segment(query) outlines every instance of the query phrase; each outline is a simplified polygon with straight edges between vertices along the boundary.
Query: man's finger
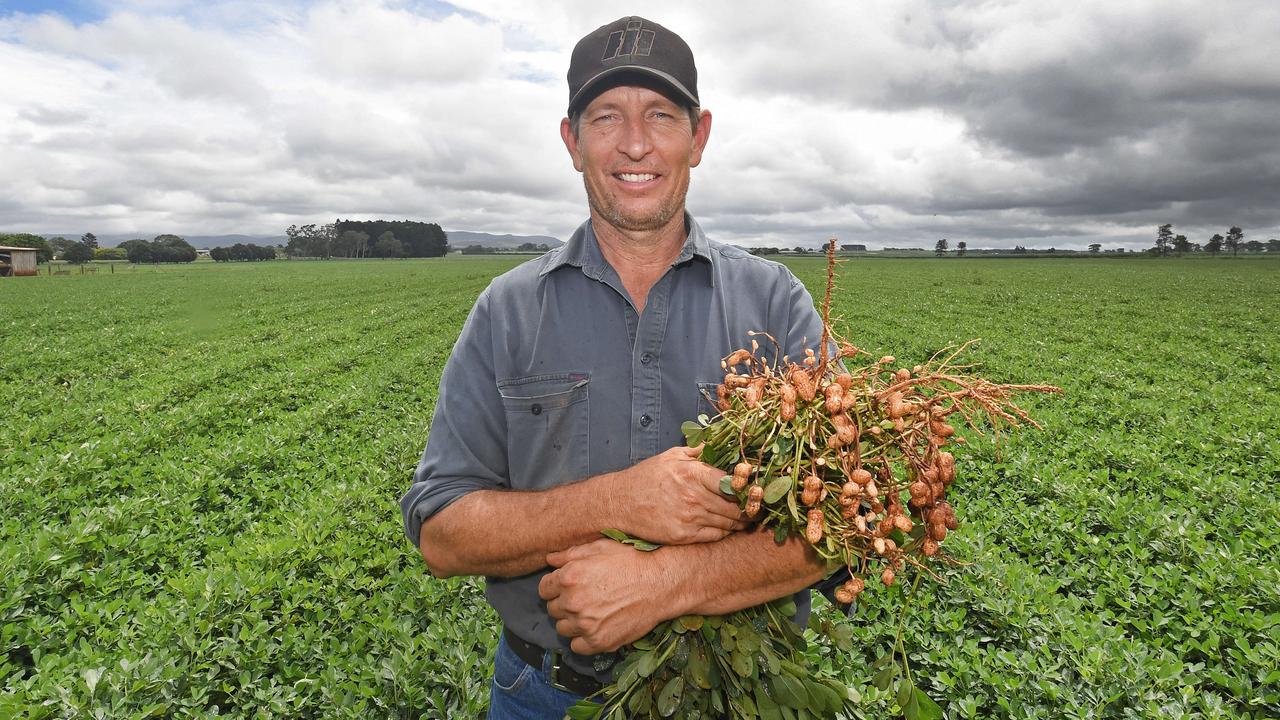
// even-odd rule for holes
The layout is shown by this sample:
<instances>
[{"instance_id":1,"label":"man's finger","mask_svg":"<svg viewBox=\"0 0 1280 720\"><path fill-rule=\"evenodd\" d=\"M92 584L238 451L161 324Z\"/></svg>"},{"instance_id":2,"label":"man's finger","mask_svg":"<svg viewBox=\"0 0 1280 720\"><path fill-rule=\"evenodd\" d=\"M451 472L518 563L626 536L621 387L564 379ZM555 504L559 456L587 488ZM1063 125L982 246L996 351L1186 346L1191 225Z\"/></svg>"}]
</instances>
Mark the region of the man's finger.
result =
<instances>
[{"instance_id":1,"label":"man's finger","mask_svg":"<svg viewBox=\"0 0 1280 720\"><path fill-rule=\"evenodd\" d=\"M597 646L583 637L574 637L570 644L573 651L583 655L591 655L602 651L604 649Z\"/></svg>"},{"instance_id":2,"label":"man's finger","mask_svg":"<svg viewBox=\"0 0 1280 720\"><path fill-rule=\"evenodd\" d=\"M704 521L705 526L720 531L727 532L733 530L738 521L736 517L732 517L722 514L713 513L706 517Z\"/></svg>"},{"instance_id":3,"label":"man's finger","mask_svg":"<svg viewBox=\"0 0 1280 720\"><path fill-rule=\"evenodd\" d=\"M559 635L566 638L576 638L582 634L582 628L571 618L566 618L556 621L556 630Z\"/></svg>"},{"instance_id":4,"label":"man's finger","mask_svg":"<svg viewBox=\"0 0 1280 720\"><path fill-rule=\"evenodd\" d=\"M549 601L557 597L561 594L560 584L557 572L553 572L544 576L540 581L538 587L539 597L544 600Z\"/></svg>"}]
</instances>

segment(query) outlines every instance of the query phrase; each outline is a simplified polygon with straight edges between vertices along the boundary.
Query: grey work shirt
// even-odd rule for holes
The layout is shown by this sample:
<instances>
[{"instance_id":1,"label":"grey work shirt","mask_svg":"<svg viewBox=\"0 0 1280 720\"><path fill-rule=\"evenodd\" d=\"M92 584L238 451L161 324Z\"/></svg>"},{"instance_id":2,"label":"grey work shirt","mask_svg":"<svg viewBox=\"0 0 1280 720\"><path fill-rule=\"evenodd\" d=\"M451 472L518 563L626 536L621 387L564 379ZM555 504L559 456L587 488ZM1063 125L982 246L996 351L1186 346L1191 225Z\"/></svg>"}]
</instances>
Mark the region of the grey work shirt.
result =
<instances>
[{"instance_id":1,"label":"grey work shirt","mask_svg":"<svg viewBox=\"0 0 1280 720\"><path fill-rule=\"evenodd\" d=\"M736 348L751 346L748 331L765 331L774 336L794 361L803 357L804 347L818 347L822 326L809 293L785 266L709 240L691 217L686 215L687 239L678 258L650 291L642 314L637 312L617 273L602 255L589 220L563 246L497 277L478 298L444 369L428 443L401 506L408 538L417 547L422 523L445 506L474 490L539 490L628 467L683 442L680 424L701 414L716 414L708 397L723 378L720 359ZM559 636L536 589L547 568L518 578L486 577L486 597L509 628L522 638L546 648L568 649L569 641ZM568 663L581 672L593 672L588 659L569 653ZM503 518L491 518L491 532L502 533ZM808 593L802 593L801 613L807 617Z\"/></svg>"}]
</instances>

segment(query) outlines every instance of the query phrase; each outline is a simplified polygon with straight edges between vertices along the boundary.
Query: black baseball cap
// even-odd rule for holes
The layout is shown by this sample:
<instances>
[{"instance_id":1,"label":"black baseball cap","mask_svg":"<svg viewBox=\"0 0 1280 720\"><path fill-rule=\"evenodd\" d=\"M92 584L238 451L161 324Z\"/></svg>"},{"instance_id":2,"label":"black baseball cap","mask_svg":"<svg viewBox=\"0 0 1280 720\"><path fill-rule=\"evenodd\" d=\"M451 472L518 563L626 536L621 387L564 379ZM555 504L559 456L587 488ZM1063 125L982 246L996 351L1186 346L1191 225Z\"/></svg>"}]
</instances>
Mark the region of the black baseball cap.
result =
<instances>
[{"instance_id":1,"label":"black baseball cap","mask_svg":"<svg viewBox=\"0 0 1280 720\"><path fill-rule=\"evenodd\" d=\"M675 33L656 23L637 16L628 16L602 26L581 39L574 48L567 77L569 88L569 113L584 106L602 92L625 81L657 81L657 90L664 90L671 99L700 107L697 92L697 73L692 52L686 42Z\"/></svg>"}]
</instances>

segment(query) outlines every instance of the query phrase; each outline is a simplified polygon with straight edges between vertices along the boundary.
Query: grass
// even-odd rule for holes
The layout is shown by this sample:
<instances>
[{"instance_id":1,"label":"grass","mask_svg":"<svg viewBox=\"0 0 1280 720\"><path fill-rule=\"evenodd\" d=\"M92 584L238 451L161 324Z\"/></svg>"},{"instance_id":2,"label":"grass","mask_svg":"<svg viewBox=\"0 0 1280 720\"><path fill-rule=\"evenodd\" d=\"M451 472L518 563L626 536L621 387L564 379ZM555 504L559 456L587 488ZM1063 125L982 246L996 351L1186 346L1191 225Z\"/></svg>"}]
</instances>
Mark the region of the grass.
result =
<instances>
[{"instance_id":1,"label":"grass","mask_svg":"<svg viewBox=\"0 0 1280 720\"><path fill-rule=\"evenodd\" d=\"M497 627L476 580L432 581L402 536L397 505L426 437L440 370L473 300L492 276L524 259L480 256L437 260L172 266L0 281L0 642L0 717L479 717L487 704L487 672ZM869 350L916 362L949 343L981 337L971 356L993 380L1060 384L1067 394L1029 401L1046 430L1018 433L999 453L977 436L961 457L955 504L963 523L946 546L968 566L949 569L946 586L927 585L905 623L917 683L956 717L1280 717L1280 538L1280 384L1280 288L1270 259L1104 263L1083 259L853 260L842 266L838 312L850 338ZM870 684L867 665L891 643L898 620L887 613L894 590L878 590L850 624L856 650L850 657L819 643L813 651L858 689L865 718L895 712L894 699ZM820 260L799 258L787 262L817 295L825 274Z\"/></svg>"}]
</instances>

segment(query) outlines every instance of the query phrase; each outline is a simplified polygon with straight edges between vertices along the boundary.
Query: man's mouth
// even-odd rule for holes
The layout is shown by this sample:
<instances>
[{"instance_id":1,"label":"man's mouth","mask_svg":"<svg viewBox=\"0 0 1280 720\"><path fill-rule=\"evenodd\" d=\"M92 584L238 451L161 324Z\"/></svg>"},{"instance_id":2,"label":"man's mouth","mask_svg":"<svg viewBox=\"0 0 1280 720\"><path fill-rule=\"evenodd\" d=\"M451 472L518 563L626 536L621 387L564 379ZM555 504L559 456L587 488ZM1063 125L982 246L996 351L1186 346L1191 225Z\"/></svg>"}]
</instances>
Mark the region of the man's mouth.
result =
<instances>
[{"instance_id":1,"label":"man's mouth","mask_svg":"<svg viewBox=\"0 0 1280 720\"><path fill-rule=\"evenodd\" d=\"M657 175L652 173L618 173L614 176L625 182L632 183L641 183L651 181L657 178Z\"/></svg>"}]
</instances>

